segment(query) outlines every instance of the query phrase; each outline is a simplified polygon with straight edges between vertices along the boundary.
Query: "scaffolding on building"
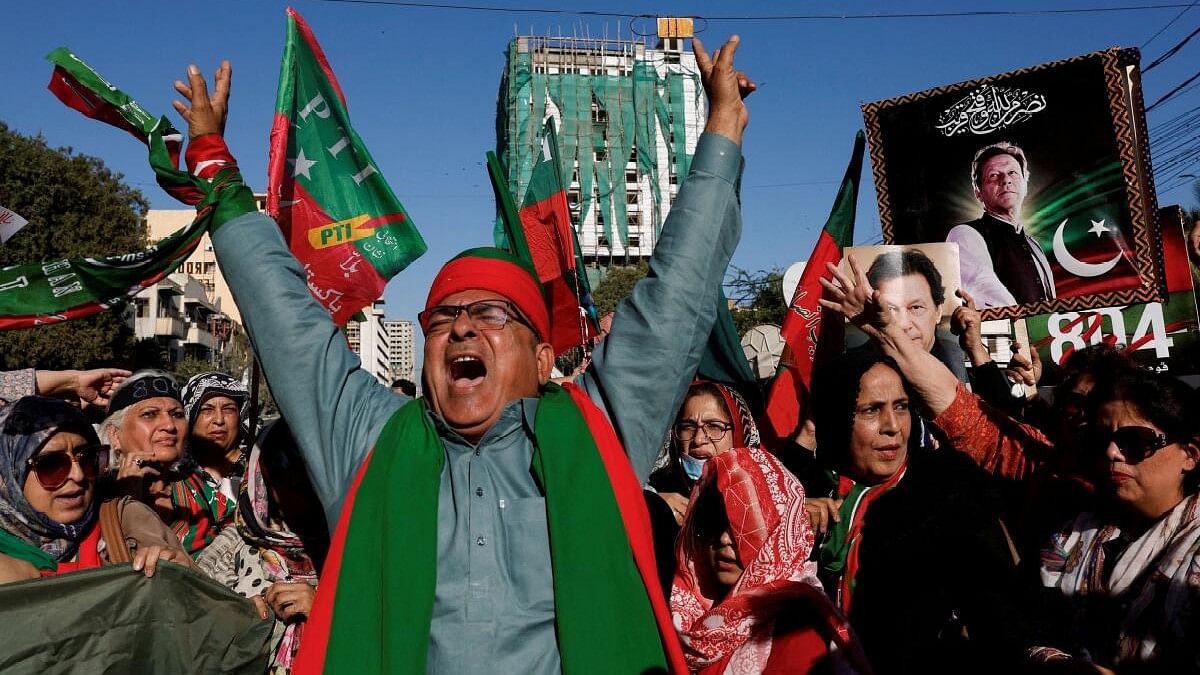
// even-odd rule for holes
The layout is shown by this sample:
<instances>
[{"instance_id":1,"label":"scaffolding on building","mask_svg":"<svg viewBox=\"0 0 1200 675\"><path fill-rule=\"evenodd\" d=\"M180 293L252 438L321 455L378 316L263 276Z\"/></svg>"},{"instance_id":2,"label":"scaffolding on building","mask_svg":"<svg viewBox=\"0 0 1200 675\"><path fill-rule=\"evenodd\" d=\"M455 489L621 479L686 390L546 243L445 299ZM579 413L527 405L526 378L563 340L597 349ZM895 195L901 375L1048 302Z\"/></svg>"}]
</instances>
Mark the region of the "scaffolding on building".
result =
<instances>
[{"instance_id":1,"label":"scaffolding on building","mask_svg":"<svg viewBox=\"0 0 1200 675\"><path fill-rule=\"evenodd\" d=\"M497 105L497 153L507 169L510 190L519 198L524 195L539 151L544 121L556 117L562 177L569 177L568 199L586 263L593 267L627 263L650 256L678 185L686 176L705 115L706 102L693 56L683 50L680 38L665 39L658 49L648 49L644 37L622 38L528 34L515 36L508 45L506 70L502 78ZM502 244L503 232L497 227L497 244ZM585 223L595 230L585 237Z\"/></svg>"}]
</instances>

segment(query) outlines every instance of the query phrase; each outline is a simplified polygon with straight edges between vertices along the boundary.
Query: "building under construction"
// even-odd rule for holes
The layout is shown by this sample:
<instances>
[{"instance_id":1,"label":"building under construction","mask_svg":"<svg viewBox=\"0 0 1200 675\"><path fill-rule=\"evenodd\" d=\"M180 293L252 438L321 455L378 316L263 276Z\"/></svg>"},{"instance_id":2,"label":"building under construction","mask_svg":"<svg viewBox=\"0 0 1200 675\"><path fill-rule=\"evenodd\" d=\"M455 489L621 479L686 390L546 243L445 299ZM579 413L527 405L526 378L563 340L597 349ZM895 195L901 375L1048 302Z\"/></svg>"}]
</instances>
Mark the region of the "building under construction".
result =
<instances>
[{"instance_id":1,"label":"building under construction","mask_svg":"<svg viewBox=\"0 0 1200 675\"><path fill-rule=\"evenodd\" d=\"M570 36L516 36L510 43L498 98L497 151L509 174L510 188L519 201L524 195L538 153L545 120L554 117L558 131L561 170L583 256L593 282L608 265L632 263L650 257L681 181L685 178L706 116L706 102L695 58L690 49L691 21L687 19L659 19L656 48L648 48L646 38L618 39Z\"/></svg>"}]
</instances>

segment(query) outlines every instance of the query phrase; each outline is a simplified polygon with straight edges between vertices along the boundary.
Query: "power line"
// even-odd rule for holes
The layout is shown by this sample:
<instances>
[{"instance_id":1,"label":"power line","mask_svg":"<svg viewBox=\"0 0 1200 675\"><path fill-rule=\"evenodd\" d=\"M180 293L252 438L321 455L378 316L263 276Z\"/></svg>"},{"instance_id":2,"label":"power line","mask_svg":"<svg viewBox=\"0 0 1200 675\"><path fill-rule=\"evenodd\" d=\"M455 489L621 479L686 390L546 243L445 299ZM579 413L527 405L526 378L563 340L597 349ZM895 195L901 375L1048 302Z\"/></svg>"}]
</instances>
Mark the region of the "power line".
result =
<instances>
[{"instance_id":1,"label":"power line","mask_svg":"<svg viewBox=\"0 0 1200 675\"><path fill-rule=\"evenodd\" d=\"M1140 47L1143 49L1156 39L1182 17L1186 13L1200 2L1200 0L1194 0L1190 5L1182 10L1172 19L1158 31L1143 43Z\"/></svg>"},{"instance_id":2,"label":"power line","mask_svg":"<svg viewBox=\"0 0 1200 675\"><path fill-rule=\"evenodd\" d=\"M859 14L814 14L763 16L703 16L707 20L745 20L749 21L766 20L813 20L884 19L944 18L1039 16L1125 12L1180 8L1189 7L1184 3L1154 5L1057 9L1019 10L975 10L948 12L873 13Z\"/></svg>"},{"instance_id":3,"label":"power line","mask_svg":"<svg viewBox=\"0 0 1200 675\"><path fill-rule=\"evenodd\" d=\"M1148 113L1159 105L1165 102L1177 94L1181 90L1194 81L1200 78L1200 70L1197 73L1182 83L1160 98L1154 103L1145 109Z\"/></svg>"},{"instance_id":4,"label":"power line","mask_svg":"<svg viewBox=\"0 0 1200 675\"><path fill-rule=\"evenodd\" d=\"M1177 53L1194 37L1200 33L1200 27L1198 27L1180 42L1156 59L1149 65L1142 69L1142 74L1146 73L1172 57Z\"/></svg>"},{"instance_id":5,"label":"power line","mask_svg":"<svg viewBox=\"0 0 1200 675\"><path fill-rule=\"evenodd\" d=\"M1064 9L1008 10L974 10L947 12L929 12L838 14L751 15L692 16L696 19L731 21L801 21L954 18L1043 16L1151 11L1167 9L1187 9L1197 3L1173 3ZM594 16L639 19L657 19L657 14L631 13L581 9L577 10L525 7L512 7L424 2L409 2L398 0L317 0L330 3L377 5L405 8L484 12L550 14L580 16Z\"/></svg>"}]
</instances>

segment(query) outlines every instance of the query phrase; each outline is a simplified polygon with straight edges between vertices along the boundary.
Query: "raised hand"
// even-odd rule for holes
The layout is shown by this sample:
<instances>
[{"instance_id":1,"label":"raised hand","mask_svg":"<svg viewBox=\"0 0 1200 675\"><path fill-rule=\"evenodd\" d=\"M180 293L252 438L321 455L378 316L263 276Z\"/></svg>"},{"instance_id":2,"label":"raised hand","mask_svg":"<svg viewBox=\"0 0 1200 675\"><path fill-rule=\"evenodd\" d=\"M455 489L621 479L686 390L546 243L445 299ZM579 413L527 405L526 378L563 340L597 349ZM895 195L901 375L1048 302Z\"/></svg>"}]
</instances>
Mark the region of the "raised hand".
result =
<instances>
[{"instance_id":1,"label":"raised hand","mask_svg":"<svg viewBox=\"0 0 1200 675\"><path fill-rule=\"evenodd\" d=\"M701 75L702 82L709 100L709 114L705 131L721 134L740 144L743 132L748 123L748 111L743 100L757 89L757 85L734 66L734 55L741 39L735 34L721 47L715 50L710 57L700 38L693 38L693 49Z\"/></svg>"},{"instance_id":2,"label":"raised hand","mask_svg":"<svg viewBox=\"0 0 1200 675\"><path fill-rule=\"evenodd\" d=\"M966 303L955 309L951 317L951 332L958 336L960 346L971 360L972 365L979 366L991 361L990 354L984 346L982 340L981 328L982 320L973 298L966 290L958 289L955 294Z\"/></svg>"},{"instance_id":3,"label":"raised hand","mask_svg":"<svg viewBox=\"0 0 1200 675\"><path fill-rule=\"evenodd\" d=\"M232 73L230 62L224 59L214 77L214 93L209 95L206 80L196 65L188 65L188 83L178 80L174 84L175 90L189 101L190 106L177 100L171 103L188 125L189 140L212 133L223 134L228 113L228 103Z\"/></svg>"},{"instance_id":4,"label":"raised hand","mask_svg":"<svg viewBox=\"0 0 1200 675\"><path fill-rule=\"evenodd\" d=\"M876 308L878 304L875 300L876 291L872 287L854 256L846 256L851 272L849 276L830 263L826 263L826 269L832 277L832 281L824 277L819 278L819 282L827 292L829 299L822 298L818 301L823 307L836 311L857 327L870 334L869 328L878 318Z\"/></svg>"},{"instance_id":5,"label":"raised hand","mask_svg":"<svg viewBox=\"0 0 1200 675\"><path fill-rule=\"evenodd\" d=\"M1029 388L1033 388L1036 395L1036 387L1040 379L1043 368L1038 351L1029 345L1015 344L1007 374L1012 380Z\"/></svg>"},{"instance_id":6,"label":"raised hand","mask_svg":"<svg viewBox=\"0 0 1200 675\"><path fill-rule=\"evenodd\" d=\"M873 288L854 256L846 256L852 275L847 275L828 262L826 268L835 281L821 277L819 281L828 293L829 298L818 299L821 305L840 314L870 337L875 340L888 355L897 358L900 350L911 349L916 343L908 337L896 318L895 309L883 302L878 291Z\"/></svg>"},{"instance_id":7,"label":"raised hand","mask_svg":"<svg viewBox=\"0 0 1200 675\"><path fill-rule=\"evenodd\" d=\"M112 368L100 368L81 372L76 377L76 383L75 390L80 399L90 404L107 406L111 395L132 373L128 370Z\"/></svg>"}]
</instances>

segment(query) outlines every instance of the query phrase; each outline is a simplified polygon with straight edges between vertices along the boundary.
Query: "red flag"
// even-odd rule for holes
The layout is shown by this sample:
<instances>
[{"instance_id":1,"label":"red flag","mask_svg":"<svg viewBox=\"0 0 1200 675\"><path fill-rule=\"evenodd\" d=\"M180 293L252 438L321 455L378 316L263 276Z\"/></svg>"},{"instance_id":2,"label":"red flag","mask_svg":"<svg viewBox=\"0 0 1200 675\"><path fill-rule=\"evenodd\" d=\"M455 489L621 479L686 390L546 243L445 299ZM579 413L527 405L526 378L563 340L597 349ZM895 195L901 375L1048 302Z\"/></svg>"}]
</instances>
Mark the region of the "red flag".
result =
<instances>
[{"instance_id":1,"label":"red flag","mask_svg":"<svg viewBox=\"0 0 1200 675\"><path fill-rule=\"evenodd\" d=\"M852 241L859 181L861 174L865 141L863 133L858 132L851 158L829 218L806 265L784 320L781 333L786 346L768 396L766 414L766 431L778 440L790 439L796 435L802 422L801 415L811 382L812 372L819 348L841 351L843 336L843 321L840 316L822 308L818 302L824 292L818 281L826 272L826 263L840 264L843 249Z\"/></svg>"},{"instance_id":2,"label":"red flag","mask_svg":"<svg viewBox=\"0 0 1200 675\"><path fill-rule=\"evenodd\" d=\"M575 239L565 190L559 175L555 130L552 119L547 121L542 140L542 148L531 174L530 182L519 215L532 261L545 290L551 317L551 335L546 337L557 354L582 344L587 339L597 335L590 293L582 269L577 265Z\"/></svg>"}]
</instances>

